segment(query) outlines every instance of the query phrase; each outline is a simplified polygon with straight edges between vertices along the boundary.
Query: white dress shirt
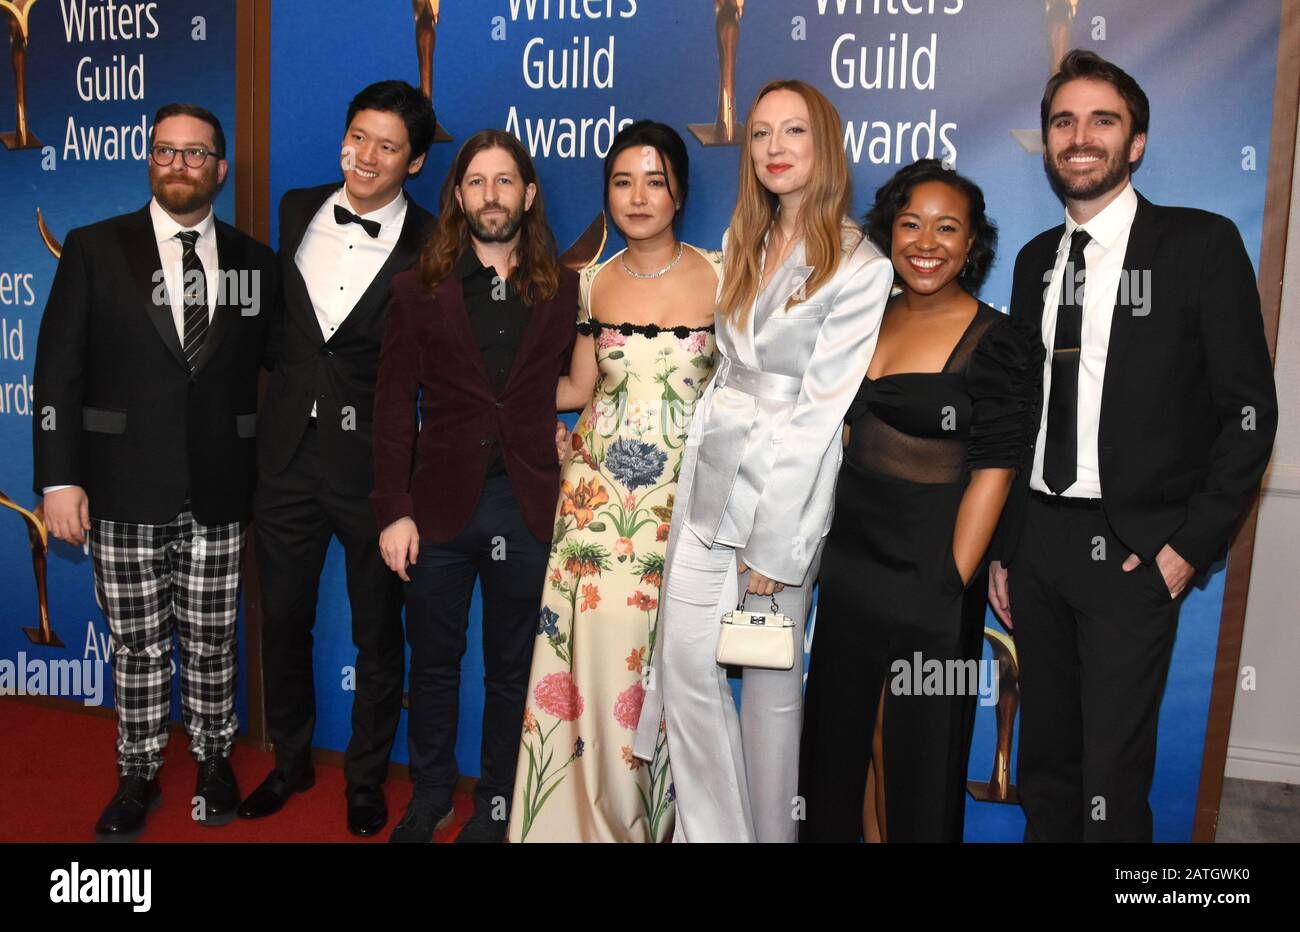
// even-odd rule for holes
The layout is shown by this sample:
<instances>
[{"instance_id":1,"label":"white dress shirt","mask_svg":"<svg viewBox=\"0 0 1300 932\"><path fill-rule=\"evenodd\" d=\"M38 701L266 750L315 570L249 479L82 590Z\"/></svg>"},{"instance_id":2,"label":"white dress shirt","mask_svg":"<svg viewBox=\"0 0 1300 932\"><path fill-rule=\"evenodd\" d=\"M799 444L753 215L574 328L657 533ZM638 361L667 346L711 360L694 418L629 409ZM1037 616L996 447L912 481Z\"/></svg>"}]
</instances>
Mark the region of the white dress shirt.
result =
<instances>
[{"instance_id":1,"label":"white dress shirt","mask_svg":"<svg viewBox=\"0 0 1300 932\"><path fill-rule=\"evenodd\" d=\"M407 210L407 200L403 192L382 208L363 214L354 209L347 196L346 187L340 187L336 195L327 199L309 223L295 256L295 262L303 277L324 339L328 341L350 313L389 257L402 231ZM372 237L357 223L338 224L333 213L336 204L364 218L381 223L380 235ZM316 417L316 407L313 403L311 416Z\"/></svg>"},{"instance_id":2,"label":"white dress shirt","mask_svg":"<svg viewBox=\"0 0 1300 932\"><path fill-rule=\"evenodd\" d=\"M183 243L175 238L177 233L191 229L199 232L194 248L205 270L207 304L210 324L218 294L220 273L215 231L214 214L211 209L200 223L192 227L184 227L168 214L155 198L150 201L149 210L160 259L163 279L179 341L184 346L184 284ZM70 487L66 484L42 488L42 493L46 494Z\"/></svg>"},{"instance_id":3,"label":"white dress shirt","mask_svg":"<svg viewBox=\"0 0 1300 932\"><path fill-rule=\"evenodd\" d=\"M199 233L195 246L196 253L204 268L206 283L206 296L210 323L221 283L214 217L211 208L201 222L191 228L182 226L164 210L155 198L151 200L149 207L154 232L161 261L161 267L179 340L184 346L184 283L183 244L175 235L185 230L193 230Z\"/></svg>"},{"instance_id":4,"label":"white dress shirt","mask_svg":"<svg viewBox=\"0 0 1300 932\"><path fill-rule=\"evenodd\" d=\"M1050 282L1045 294L1041 330L1046 353L1043 372L1043 404L1030 481L1031 489L1051 493L1043 479L1043 473L1051 381L1052 358L1061 288L1073 233L1081 227L1092 237L1083 250L1087 274L1083 282L1083 307L1077 399L1077 480L1061 494L1067 497L1101 498L1102 494L1099 472L1098 439L1103 384L1113 315L1121 281L1131 226L1139 203L1131 182L1113 201L1088 222L1079 225L1067 214Z\"/></svg>"}]
</instances>

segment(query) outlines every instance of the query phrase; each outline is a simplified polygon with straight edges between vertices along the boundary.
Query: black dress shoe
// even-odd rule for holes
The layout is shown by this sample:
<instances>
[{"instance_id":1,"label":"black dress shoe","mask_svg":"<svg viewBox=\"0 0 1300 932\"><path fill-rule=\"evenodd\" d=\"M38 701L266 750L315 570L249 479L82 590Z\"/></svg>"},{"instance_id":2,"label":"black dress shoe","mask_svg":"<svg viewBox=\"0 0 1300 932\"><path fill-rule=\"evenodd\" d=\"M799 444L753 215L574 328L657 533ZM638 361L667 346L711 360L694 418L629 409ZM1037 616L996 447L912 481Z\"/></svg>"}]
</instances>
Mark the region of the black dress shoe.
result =
<instances>
[{"instance_id":1,"label":"black dress shoe","mask_svg":"<svg viewBox=\"0 0 1300 932\"><path fill-rule=\"evenodd\" d=\"M449 824L454 819L454 811L450 805L441 807L419 798L413 798L410 803L403 818L396 826L388 839L389 843L430 843L436 831Z\"/></svg>"},{"instance_id":2,"label":"black dress shoe","mask_svg":"<svg viewBox=\"0 0 1300 932\"><path fill-rule=\"evenodd\" d=\"M215 827L225 825L232 821L240 804L240 796L235 776L227 757L208 757L199 764L194 797L201 801L195 813L195 820L205 827Z\"/></svg>"},{"instance_id":3,"label":"black dress shoe","mask_svg":"<svg viewBox=\"0 0 1300 932\"><path fill-rule=\"evenodd\" d=\"M381 831L388 821L388 812L382 789L377 787L361 786L349 790L347 794L347 816L348 830L353 834L359 836L371 836Z\"/></svg>"},{"instance_id":4,"label":"black dress shoe","mask_svg":"<svg viewBox=\"0 0 1300 932\"><path fill-rule=\"evenodd\" d=\"M477 810L454 840L455 843L502 843L505 839L507 828L507 821L492 819L490 814Z\"/></svg>"},{"instance_id":5,"label":"black dress shoe","mask_svg":"<svg viewBox=\"0 0 1300 932\"><path fill-rule=\"evenodd\" d=\"M239 817L247 819L261 818L278 812L293 793L307 790L314 786L314 771L310 768L291 778L279 769L273 769L267 777L238 808Z\"/></svg>"},{"instance_id":6,"label":"black dress shoe","mask_svg":"<svg viewBox=\"0 0 1300 932\"><path fill-rule=\"evenodd\" d=\"M131 774L121 777L116 793L103 811L95 827L96 839L103 842L132 842L139 836L145 827L148 812L157 807L161 799L161 793L157 779L150 780L140 775Z\"/></svg>"}]
</instances>

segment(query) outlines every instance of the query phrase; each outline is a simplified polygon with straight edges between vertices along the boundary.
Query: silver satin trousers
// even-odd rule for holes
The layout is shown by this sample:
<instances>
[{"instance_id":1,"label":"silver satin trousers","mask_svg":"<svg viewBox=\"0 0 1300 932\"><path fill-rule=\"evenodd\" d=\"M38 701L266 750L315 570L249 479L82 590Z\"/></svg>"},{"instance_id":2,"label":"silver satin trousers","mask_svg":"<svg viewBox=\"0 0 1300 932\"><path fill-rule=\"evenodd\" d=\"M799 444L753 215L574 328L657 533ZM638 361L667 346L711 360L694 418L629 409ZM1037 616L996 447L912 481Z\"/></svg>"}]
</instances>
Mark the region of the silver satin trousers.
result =
<instances>
[{"instance_id":1,"label":"silver satin trousers","mask_svg":"<svg viewBox=\"0 0 1300 932\"><path fill-rule=\"evenodd\" d=\"M795 622L795 663L790 671L744 668L740 711L738 715L725 669L715 662L721 615L735 607L749 574L737 575L737 550L721 542L708 547L685 525L673 529L678 535L659 619L663 649L657 663L665 709L668 748L676 800L675 842L797 842L800 807L796 798L802 709L804 628L821 553L820 546L802 587L787 587L775 596L780 610ZM747 608L769 610L770 600L750 594Z\"/></svg>"}]
</instances>

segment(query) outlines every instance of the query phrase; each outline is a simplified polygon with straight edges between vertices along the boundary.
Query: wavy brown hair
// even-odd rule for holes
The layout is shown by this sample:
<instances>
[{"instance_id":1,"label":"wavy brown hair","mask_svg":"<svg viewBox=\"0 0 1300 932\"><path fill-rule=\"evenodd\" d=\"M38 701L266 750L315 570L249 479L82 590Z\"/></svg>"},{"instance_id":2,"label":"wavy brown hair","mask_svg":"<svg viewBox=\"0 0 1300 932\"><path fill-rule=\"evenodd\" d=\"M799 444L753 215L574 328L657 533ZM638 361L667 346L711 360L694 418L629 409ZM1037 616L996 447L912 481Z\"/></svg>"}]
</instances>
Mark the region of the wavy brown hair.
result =
<instances>
[{"instance_id":1,"label":"wavy brown hair","mask_svg":"<svg viewBox=\"0 0 1300 932\"><path fill-rule=\"evenodd\" d=\"M802 199L799 219L805 241L805 262L814 269L802 291L810 296L833 276L846 250L844 227L846 223L858 229L851 217L852 186L842 140L843 126L836 107L818 90L801 80L783 79L769 82L757 94L746 121L740 159L738 193L730 224L718 312L733 317L736 327L743 327L759 290L762 273L760 264L764 238L775 220L780 200L760 182L749 148L753 116L759 102L768 94L781 89L798 93L807 104L815 156L813 168ZM792 296L785 307L803 300Z\"/></svg>"},{"instance_id":2,"label":"wavy brown hair","mask_svg":"<svg viewBox=\"0 0 1300 932\"><path fill-rule=\"evenodd\" d=\"M487 129L474 134L462 146L441 188L439 218L435 229L423 249L417 265L419 280L431 294L450 273L464 251L471 248L469 225L455 195L474 157L480 152L494 148L504 149L512 156L525 188L530 183L538 186L530 208L524 213L515 255L516 263L507 280L526 305L534 305L552 298L558 290L559 270L554 237L546 220L544 202L534 165L527 151L515 136L501 130Z\"/></svg>"}]
</instances>

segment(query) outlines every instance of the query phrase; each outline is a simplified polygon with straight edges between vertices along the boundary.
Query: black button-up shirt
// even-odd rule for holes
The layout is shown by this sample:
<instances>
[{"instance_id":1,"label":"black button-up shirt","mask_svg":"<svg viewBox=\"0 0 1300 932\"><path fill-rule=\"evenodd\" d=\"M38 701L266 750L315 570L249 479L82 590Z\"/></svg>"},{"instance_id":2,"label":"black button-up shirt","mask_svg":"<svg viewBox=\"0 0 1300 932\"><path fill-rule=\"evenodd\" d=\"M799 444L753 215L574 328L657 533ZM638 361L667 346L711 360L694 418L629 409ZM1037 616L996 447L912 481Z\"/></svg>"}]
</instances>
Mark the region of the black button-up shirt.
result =
<instances>
[{"instance_id":1,"label":"black button-up shirt","mask_svg":"<svg viewBox=\"0 0 1300 932\"><path fill-rule=\"evenodd\" d=\"M494 391L499 395L504 389L528 320L528 312L512 285L507 282L498 284L498 274L493 267L483 265L472 248L467 248L456 264L455 273L461 281L467 313ZM488 476L505 475L504 459L499 441L494 441L492 454L487 471Z\"/></svg>"}]
</instances>

